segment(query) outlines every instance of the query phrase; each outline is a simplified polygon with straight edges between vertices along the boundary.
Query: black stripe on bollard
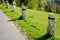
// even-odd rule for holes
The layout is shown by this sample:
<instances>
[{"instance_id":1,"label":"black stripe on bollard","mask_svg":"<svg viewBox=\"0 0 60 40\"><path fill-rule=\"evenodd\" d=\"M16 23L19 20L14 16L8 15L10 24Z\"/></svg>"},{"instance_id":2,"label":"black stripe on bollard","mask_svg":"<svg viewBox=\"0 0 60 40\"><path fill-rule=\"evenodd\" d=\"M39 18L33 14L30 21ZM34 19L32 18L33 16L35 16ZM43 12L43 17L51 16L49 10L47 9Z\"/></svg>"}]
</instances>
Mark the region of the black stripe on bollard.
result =
<instances>
[{"instance_id":1,"label":"black stripe on bollard","mask_svg":"<svg viewBox=\"0 0 60 40\"><path fill-rule=\"evenodd\" d=\"M16 4L11 4L14 5Z\"/></svg>"},{"instance_id":2,"label":"black stripe on bollard","mask_svg":"<svg viewBox=\"0 0 60 40\"><path fill-rule=\"evenodd\" d=\"M27 9L23 9L21 10L25 10Z\"/></svg>"},{"instance_id":3,"label":"black stripe on bollard","mask_svg":"<svg viewBox=\"0 0 60 40\"><path fill-rule=\"evenodd\" d=\"M48 19L53 20L55 20L55 18L52 18L48 17Z\"/></svg>"},{"instance_id":4,"label":"black stripe on bollard","mask_svg":"<svg viewBox=\"0 0 60 40\"><path fill-rule=\"evenodd\" d=\"M13 2L12 5L15 5Z\"/></svg>"}]
</instances>

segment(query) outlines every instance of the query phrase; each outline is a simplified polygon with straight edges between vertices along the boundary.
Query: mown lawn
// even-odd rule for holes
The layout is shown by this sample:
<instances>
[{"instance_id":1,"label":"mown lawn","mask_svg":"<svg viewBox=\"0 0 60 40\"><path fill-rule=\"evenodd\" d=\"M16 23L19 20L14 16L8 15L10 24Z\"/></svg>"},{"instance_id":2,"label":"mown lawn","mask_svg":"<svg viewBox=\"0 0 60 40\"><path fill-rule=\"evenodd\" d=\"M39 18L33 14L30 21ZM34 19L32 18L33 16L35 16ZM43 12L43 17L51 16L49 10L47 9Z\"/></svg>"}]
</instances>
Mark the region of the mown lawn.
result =
<instances>
[{"instance_id":1,"label":"mown lawn","mask_svg":"<svg viewBox=\"0 0 60 40\"><path fill-rule=\"evenodd\" d=\"M2 9L8 17L12 19L14 22L18 24L21 29L22 27L23 32L30 37L36 39L36 38L40 38L42 36L46 34L46 32L48 24L48 15L51 13L43 11L38 11L30 9L27 9L26 12L26 20L18 20L21 16L22 15L22 11L21 8L17 7L16 6L16 11L15 12L11 12L12 10L12 9L11 5L9 9L6 8L6 6L2 6L0 3L0 9ZM60 38L60 14L54 13L55 15L55 32L54 36L56 39L54 40L59 40ZM48 40L52 40L50 37ZM16 20L15 21L15 19L16 19Z\"/></svg>"}]
</instances>

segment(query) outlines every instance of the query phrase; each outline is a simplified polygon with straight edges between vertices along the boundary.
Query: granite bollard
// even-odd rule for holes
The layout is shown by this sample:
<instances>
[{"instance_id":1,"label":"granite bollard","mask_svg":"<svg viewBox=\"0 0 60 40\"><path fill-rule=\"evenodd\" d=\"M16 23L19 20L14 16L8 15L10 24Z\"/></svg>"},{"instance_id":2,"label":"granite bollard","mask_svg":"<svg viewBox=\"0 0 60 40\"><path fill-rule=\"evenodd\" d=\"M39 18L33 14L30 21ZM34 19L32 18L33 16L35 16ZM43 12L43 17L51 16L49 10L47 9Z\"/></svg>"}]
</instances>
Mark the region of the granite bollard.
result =
<instances>
[{"instance_id":1,"label":"granite bollard","mask_svg":"<svg viewBox=\"0 0 60 40\"><path fill-rule=\"evenodd\" d=\"M5 1L3 1L3 7L5 5Z\"/></svg>"},{"instance_id":2,"label":"granite bollard","mask_svg":"<svg viewBox=\"0 0 60 40\"><path fill-rule=\"evenodd\" d=\"M2 0L0 0L0 4L2 4Z\"/></svg>"},{"instance_id":3,"label":"granite bollard","mask_svg":"<svg viewBox=\"0 0 60 40\"><path fill-rule=\"evenodd\" d=\"M9 3L10 2L6 1L6 8L9 8Z\"/></svg>"},{"instance_id":4,"label":"granite bollard","mask_svg":"<svg viewBox=\"0 0 60 40\"><path fill-rule=\"evenodd\" d=\"M15 9L15 3L13 1L12 6L12 10L14 13Z\"/></svg>"},{"instance_id":5,"label":"granite bollard","mask_svg":"<svg viewBox=\"0 0 60 40\"><path fill-rule=\"evenodd\" d=\"M54 14L50 13L52 14L49 14L48 21L47 33L48 34L51 36L55 35L54 34L54 28L55 22L55 18Z\"/></svg>"},{"instance_id":6,"label":"granite bollard","mask_svg":"<svg viewBox=\"0 0 60 40\"><path fill-rule=\"evenodd\" d=\"M26 7L24 6L22 6L22 18L25 19L26 19Z\"/></svg>"}]
</instances>

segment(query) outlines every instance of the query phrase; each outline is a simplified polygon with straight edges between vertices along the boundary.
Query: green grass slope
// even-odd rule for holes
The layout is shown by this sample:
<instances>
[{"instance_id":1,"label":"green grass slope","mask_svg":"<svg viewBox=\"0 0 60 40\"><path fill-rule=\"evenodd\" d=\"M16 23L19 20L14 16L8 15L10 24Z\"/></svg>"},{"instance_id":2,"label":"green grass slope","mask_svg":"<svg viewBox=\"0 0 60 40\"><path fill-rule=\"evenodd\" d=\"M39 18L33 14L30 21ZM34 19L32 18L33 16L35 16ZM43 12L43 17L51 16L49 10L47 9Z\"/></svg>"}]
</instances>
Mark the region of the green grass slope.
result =
<instances>
[{"instance_id":1,"label":"green grass slope","mask_svg":"<svg viewBox=\"0 0 60 40\"><path fill-rule=\"evenodd\" d=\"M21 16L22 15L22 11L21 8L17 7L16 6L16 11L15 12L11 12L12 10L12 9L11 5L9 9L5 8L7 7L5 6L0 5L0 9L1 9L5 12L8 17L9 17L15 22L20 26L18 27L21 27L24 33L28 35L29 37L34 38L34 39L39 38L44 35L46 34L46 32L48 24L48 18L49 12L42 11L38 11L29 9L26 10L26 20L18 20ZM54 12L55 16L55 32L54 36L56 39L54 40L60 40L59 37L60 39L60 14L55 14ZM52 36L52 39L50 38L47 40L52 40L54 38Z\"/></svg>"}]
</instances>

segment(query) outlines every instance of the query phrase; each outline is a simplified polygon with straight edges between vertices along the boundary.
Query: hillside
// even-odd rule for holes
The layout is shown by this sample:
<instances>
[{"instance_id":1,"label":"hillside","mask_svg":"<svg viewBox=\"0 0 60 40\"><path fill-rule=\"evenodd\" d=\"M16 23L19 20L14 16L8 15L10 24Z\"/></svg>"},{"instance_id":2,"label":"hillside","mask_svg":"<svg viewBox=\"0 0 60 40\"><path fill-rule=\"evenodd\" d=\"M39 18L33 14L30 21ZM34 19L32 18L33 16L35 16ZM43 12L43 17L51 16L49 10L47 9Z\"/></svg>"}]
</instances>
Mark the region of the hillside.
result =
<instances>
[{"instance_id":1,"label":"hillside","mask_svg":"<svg viewBox=\"0 0 60 40\"><path fill-rule=\"evenodd\" d=\"M2 9L8 17L12 19L12 20L9 21L13 21L18 24L22 31L27 35L32 38L37 39L35 38L40 38L42 36L46 34L46 32L48 24L48 16L50 13L49 12L41 11L34 10L30 9L27 9L26 14L26 20L20 20L19 18L21 17L22 13L22 12L21 8L17 7L16 8L15 12L11 12L12 8L11 5L9 9L6 9L6 6L4 6L0 5L0 9ZM55 32L54 37L57 39L55 40L60 40L59 37L60 39L60 14L56 13L54 13L55 15ZM52 40L53 38L52 36L52 39L49 38L48 40Z\"/></svg>"}]
</instances>

